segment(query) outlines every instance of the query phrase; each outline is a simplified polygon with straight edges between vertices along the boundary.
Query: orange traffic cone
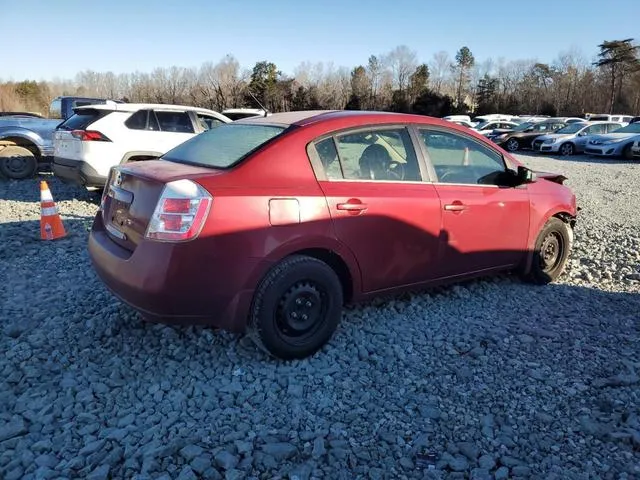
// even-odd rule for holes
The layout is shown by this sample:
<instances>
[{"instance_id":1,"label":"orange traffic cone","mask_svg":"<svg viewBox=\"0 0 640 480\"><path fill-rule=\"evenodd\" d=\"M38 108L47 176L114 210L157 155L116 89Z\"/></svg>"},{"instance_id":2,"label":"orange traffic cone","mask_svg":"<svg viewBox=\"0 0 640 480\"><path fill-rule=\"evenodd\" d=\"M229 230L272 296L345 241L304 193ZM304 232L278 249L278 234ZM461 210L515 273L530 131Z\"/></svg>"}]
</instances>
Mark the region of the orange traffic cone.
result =
<instances>
[{"instance_id":1,"label":"orange traffic cone","mask_svg":"<svg viewBox=\"0 0 640 480\"><path fill-rule=\"evenodd\" d=\"M40 189L41 193L41 219L40 223L41 237L42 240L53 240L64 237L66 234L62 221L46 181L41 181Z\"/></svg>"}]
</instances>

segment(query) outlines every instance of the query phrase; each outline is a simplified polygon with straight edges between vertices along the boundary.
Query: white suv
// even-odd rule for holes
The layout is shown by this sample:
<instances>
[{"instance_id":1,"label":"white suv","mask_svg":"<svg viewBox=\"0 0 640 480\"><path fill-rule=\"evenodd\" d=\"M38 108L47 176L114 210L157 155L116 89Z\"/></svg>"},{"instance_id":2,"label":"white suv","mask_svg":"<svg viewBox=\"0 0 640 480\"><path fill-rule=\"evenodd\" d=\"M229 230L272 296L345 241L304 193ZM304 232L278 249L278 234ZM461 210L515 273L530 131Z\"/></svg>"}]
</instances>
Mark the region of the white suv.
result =
<instances>
[{"instance_id":1,"label":"white suv","mask_svg":"<svg viewBox=\"0 0 640 480\"><path fill-rule=\"evenodd\" d=\"M76 108L75 114L58 126L54 134L54 151L53 170L54 174L64 180L70 181L89 187L103 187L112 166L124 163L158 158L171 149L198 134L224 123L231 123L230 119L217 112L195 107L157 104L124 104L94 105Z\"/></svg>"}]
</instances>

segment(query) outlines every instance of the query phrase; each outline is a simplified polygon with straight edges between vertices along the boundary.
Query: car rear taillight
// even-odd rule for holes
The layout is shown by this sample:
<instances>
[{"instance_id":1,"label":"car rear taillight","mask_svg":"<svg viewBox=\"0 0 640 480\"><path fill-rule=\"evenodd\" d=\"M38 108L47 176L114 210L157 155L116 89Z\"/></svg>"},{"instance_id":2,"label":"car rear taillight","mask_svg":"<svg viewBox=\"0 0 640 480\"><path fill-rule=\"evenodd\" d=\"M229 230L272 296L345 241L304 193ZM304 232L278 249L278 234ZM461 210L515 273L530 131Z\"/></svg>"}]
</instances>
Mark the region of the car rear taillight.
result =
<instances>
[{"instance_id":1,"label":"car rear taillight","mask_svg":"<svg viewBox=\"0 0 640 480\"><path fill-rule=\"evenodd\" d=\"M183 179L166 184L159 199L146 231L145 237L149 239L174 242L186 241L197 237L201 231L206 219L213 200L212 196L204 189L193 181Z\"/></svg>"},{"instance_id":2,"label":"car rear taillight","mask_svg":"<svg viewBox=\"0 0 640 480\"><path fill-rule=\"evenodd\" d=\"M97 131L87 130L74 130L70 132L72 136L83 141L102 141L111 142L111 140L107 137L101 133Z\"/></svg>"}]
</instances>

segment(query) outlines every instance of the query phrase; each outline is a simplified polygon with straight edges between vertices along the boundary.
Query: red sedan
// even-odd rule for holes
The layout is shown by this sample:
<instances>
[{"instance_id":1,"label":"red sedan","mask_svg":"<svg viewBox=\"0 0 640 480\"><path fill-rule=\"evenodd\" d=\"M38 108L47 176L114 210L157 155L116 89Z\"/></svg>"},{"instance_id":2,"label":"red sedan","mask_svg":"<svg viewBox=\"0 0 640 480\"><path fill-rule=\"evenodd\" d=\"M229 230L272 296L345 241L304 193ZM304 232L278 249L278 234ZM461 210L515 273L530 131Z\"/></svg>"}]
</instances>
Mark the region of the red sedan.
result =
<instances>
[{"instance_id":1,"label":"red sedan","mask_svg":"<svg viewBox=\"0 0 640 480\"><path fill-rule=\"evenodd\" d=\"M183 143L157 160L127 164L112 170L89 239L89 253L98 275L116 295L153 321L211 325L238 332L247 330L261 348L280 358L302 358L320 349L331 337L341 318L343 303L363 300L375 295L458 280L500 271L516 271L529 281L543 284L554 280L563 272L571 247L577 210L575 197L560 175L531 172L499 147L466 128L430 117L376 112L308 111L283 113L242 120L220 126Z\"/></svg>"}]
</instances>

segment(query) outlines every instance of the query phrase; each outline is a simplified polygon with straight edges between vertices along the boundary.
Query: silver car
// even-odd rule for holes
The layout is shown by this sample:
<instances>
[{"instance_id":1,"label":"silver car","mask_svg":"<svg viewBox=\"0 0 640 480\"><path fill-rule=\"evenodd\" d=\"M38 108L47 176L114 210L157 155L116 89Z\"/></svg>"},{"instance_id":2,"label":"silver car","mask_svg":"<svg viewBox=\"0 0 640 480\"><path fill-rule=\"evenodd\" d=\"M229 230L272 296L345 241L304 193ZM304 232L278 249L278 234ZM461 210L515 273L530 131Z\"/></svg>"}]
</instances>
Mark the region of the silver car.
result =
<instances>
[{"instance_id":1,"label":"silver car","mask_svg":"<svg viewBox=\"0 0 640 480\"><path fill-rule=\"evenodd\" d=\"M614 131L612 133L594 136L590 139L585 147L585 153L593 155L608 157L621 157L629 160L633 158L632 147L635 141L640 139L640 123L630 123L630 124Z\"/></svg>"},{"instance_id":2,"label":"silver car","mask_svg":"<svg viewBox=\"0 0 640 480\"><path fill-rule=\"evenodd\" d=\"M610 133L622 127L624 124L617 122L581 122L579 123L572 123L561 129L549 134L540 136L535 138L532 144L532 150L544 153L559 153L564 156L580 153L584 152L587 143L590 139L592 135L598 135Z\"/></svg>"}]
</instances>

